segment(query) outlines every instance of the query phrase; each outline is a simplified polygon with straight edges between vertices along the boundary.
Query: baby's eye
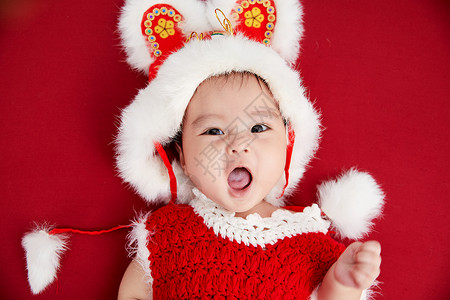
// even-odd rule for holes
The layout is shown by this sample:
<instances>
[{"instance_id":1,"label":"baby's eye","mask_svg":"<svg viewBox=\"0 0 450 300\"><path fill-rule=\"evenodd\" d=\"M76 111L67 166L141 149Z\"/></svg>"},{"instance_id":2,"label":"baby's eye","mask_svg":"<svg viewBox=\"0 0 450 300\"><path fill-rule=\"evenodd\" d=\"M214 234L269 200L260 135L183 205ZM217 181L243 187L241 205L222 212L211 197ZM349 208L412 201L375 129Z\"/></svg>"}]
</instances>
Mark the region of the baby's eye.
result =
<instances>
[{"instance_id":1,"label":"baby's eye","mask_svg":"<svg viewBox=\"0 0 450 300\"><path fill-rule=\"evenodd\" d=\"M217 128L213 128L209 129L202 134L206 135L222 135L224 134L223 131Z\"/></svg>"},{"instance_id":2,"label":"baby's eye","mask_svg":"<svg viewBox=\"0 0 450 300\"><path fill-rule=\"evenodd\" d=\"M263 124L256 124L258 125L254 125L251 129L251 132L254 133L258 133L263 132L269 129L269 127Z\"/></svg>"}]
</instances>

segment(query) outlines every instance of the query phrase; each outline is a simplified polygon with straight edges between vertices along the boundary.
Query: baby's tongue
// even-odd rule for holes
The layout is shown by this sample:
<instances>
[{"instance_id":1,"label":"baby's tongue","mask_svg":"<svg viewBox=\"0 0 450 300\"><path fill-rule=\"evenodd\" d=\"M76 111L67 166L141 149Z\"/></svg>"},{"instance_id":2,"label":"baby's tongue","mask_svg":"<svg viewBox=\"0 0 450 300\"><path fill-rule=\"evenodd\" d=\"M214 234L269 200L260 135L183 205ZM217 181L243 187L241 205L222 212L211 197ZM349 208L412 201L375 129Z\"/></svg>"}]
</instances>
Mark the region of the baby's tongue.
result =
<instances>
[{"instance_id":1,"label":"baby's tongue","mask_svg":"<svg viewBox=\"0 0 450 300\"><path fill-rule=\"evenodd\" d=\"M229 174L228 181L229 186L234 189L239 190L243 189L249 184L251 180L251 176L249 172L244 168L236 168Z\"/></svg>"}]
</instances>

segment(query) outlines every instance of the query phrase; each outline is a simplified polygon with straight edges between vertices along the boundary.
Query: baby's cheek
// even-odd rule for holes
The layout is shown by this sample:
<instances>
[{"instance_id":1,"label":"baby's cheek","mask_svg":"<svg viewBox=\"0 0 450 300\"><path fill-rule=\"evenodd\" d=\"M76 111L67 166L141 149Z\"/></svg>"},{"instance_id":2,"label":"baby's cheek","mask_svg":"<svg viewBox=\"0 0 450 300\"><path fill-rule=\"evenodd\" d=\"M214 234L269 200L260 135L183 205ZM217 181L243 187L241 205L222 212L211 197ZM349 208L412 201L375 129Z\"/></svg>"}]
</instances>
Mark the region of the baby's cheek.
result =
<instances>
[{"instance_id":1,"label":"baby's cheek","mask_svg":"<svg viewBox=\"0 0 450 300\"><path fill-rule=\"evenodd\" d=\"M217 154L215 157L209 156L204 153L200 153L191 160L190 161L186 168L188 175L195 186L199 188L202 186L204 187L213 185L217 182L220 176L223 176L226 170L226 160L222 159L221 160Z\"/></svg>"},{"instance_id":2,"label":"baby's cheek","mask_svg":"<svg viewBox=\"0 0 450 300\"><path fill-rule=\"evenodd\" d=\"M272 168L279 169L279 168L284 169L284 166L286 162L286 156L287 146L285 146L282 140L278 140L274 141L270 144L265 147L266 150L268 154L268 158L270 158L270 162L272 166Z\"/></svg>"}]
</instances>

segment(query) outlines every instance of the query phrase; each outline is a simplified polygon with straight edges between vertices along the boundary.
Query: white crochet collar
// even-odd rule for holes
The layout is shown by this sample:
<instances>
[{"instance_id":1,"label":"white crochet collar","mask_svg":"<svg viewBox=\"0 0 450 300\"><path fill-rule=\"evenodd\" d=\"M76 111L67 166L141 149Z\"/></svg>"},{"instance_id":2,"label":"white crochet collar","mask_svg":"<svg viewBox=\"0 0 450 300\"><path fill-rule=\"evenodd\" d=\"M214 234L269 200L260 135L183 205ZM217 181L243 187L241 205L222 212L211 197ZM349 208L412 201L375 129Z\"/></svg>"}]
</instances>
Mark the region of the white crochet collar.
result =
<instances>
[{"instance_id":1,"label":"white crochet collar","mask_svg":"<svg viewBox=\"0 0 450 300\"><path fill-rule=\"evenodd\" d=\"M247 245L260 246L264 248L266 244L272 244L281 239L303 233L316 232L327 233L331 223L321 217L321 211L317 204L307 207L301 212L292 212L281 208L275 211L271 217L263 218L257 213L248 215L245 219L240 217L235 217L235 213L227 211L201 193L199 190L194 188L193 191L195 197L190 203L196 213L203 218L206 226L213 229L216 235L240 243Z\"/></svg>"}]
</instances>

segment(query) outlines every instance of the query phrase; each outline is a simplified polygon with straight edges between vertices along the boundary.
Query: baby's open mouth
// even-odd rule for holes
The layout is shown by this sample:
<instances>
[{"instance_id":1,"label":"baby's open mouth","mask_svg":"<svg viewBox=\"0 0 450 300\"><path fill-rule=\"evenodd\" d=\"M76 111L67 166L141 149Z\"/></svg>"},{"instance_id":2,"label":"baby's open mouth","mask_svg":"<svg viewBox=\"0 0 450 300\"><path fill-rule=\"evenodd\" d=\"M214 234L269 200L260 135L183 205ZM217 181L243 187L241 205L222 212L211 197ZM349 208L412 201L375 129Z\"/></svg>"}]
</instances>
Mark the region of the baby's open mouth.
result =
<instances>
[{"instance_id":1,"label":"baby's open mouth","mask_svg":"<svg viewBox=\"0 0 450 300\"><path fill-rule=\"evenodd\" d=\"M252 176L250 172L245 168L241 167L237 167L239 168L236 168L229 174L228 179L228 183L231 188L235 190L243 190L249 186L251 184L252 180Z\"/></svg>"}]
</instances>

